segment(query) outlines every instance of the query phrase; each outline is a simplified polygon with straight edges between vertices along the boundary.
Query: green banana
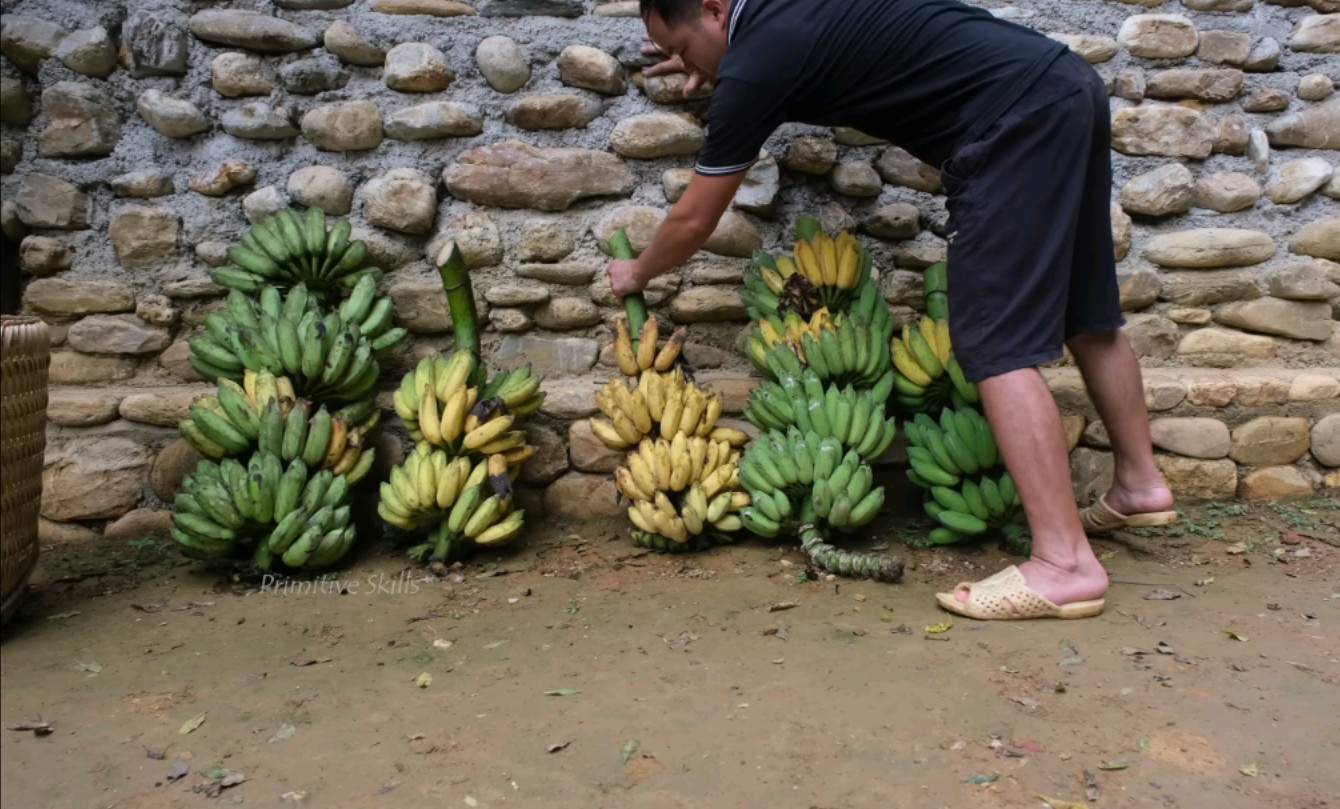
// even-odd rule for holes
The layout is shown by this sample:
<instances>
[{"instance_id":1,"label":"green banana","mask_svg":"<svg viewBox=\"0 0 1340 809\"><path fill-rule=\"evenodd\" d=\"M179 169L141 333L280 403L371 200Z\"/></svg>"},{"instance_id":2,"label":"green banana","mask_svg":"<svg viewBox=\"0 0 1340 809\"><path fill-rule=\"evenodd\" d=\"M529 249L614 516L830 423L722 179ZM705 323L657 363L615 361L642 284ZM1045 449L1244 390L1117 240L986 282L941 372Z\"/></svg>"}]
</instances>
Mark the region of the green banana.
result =
<instances>
[{"instance_id":1,"label":"green banana","mask_svg":"<svg viewBox=\"0 0 1340 809\"><path fill-rule=\"evenodd\" d=\"M974 535L984 533L989 529L985 522L970 514L955 510L944 510L935 515L935 519L942 525L950 529L966 535Z\"/></svg>"},{"instance_id":2,"label":"green banana","mask_svg":"<svg viewBox=\"0 0 1340 809\"><path fill-rule=\"evenodd\" d=\"M371 276L363 276L354 287L350 295L341 306L339 310L340 318L348 324L361 325L368 315L372 307L376 290L376 280Z\"/></svg>"},{"instance_id":3,"label":"green banana","mask_svg":"<svg viewBox=\"0 0 1340 809\"><path fill-rule=\"evenodd\" d=\"M189 409L189 416L207 439L233 453L241 453L250 447L250 441L230 422L222 416L197 404L192 404Z\"/></svg>"},{"instance_id":4,"label":"green banana","mask_svg":"<svg viewBox=\"0 0 1340 809\"><path fill-rule=\"evenodd\" d=\"M305 408L300 402L290 410L285 422L279 457L286 462L290 462L297 458L305 445L308 421Z\"/></svg>"},{"instance_id":5,"label":"green banana","mask_svg":"<svg viewBox=\"0 0 1340 809\"><path fill-rule=\"evenodd\" d=\"M309 465L300 459L295 459L280 477L275 496L274 512L276 516L285 515L298 511L299 500L307 483Z\"/></svg>"},{"instance_id":6,"label":"green banana","mask_svg":"<svg viewBox=\"0 0 1340 809\"><path fill-rule=\"evenodd\" d=\"M260 427L258 439L258 444L261 451L282 456L284 435L286 431L286 420L277 400L272 400L265 405L260 417ZM295 405L294 410L301 409Z\"/></svg>"}]
</instances>

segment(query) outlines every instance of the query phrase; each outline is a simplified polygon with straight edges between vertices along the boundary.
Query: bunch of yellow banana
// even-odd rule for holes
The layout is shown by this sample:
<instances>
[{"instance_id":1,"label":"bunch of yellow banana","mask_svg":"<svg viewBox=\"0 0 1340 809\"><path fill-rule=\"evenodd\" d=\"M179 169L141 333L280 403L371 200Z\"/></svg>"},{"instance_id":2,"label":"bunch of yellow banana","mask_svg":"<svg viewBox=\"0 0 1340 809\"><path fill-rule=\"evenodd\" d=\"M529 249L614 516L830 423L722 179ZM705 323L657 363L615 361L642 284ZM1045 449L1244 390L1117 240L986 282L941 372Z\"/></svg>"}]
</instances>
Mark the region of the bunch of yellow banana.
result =
<instances>
[{"instance_id":1,"label":"bunch of yellow banana","mask_svg":"<svg viewBox=\"0 0 1340 809\"><path fill-rule=\"evenodd\" d=\"M840 307L850 299L856 290L870 280L872 269L870 257L849 231L842 231L835 237L823 232L816 220L805 226L798 222L793 255L773 255L760 251L756 253L754 265L745 275L741 297L752 320L756 320L788 310L809 313L816 307Z\"/></svg>"},{"instance_id":2,"label":"bunch of yellow banana","mask_svg":"<svg viewBox=\"0 0 1340 809\"><path fill-rule=\"evenodd\" d=\"M722 402L718 393L705 391L686 379L682 368L677 367L668 373L659 373L651 369L643 371L636 388L631 388L621 379L612 380L596 394L596 402L608 420L593 417L590 424L596 436L610 449L625 449L636 444L645 437L659 434L664 440L671 440L678 434L702 437L712 436L719 429L716 425L722 411ZM728 432L744 436L739 430Z\"/></svg>"},{"instance_id":3,"label":"bunch of yellow banana","mask_svg":"<svg viewBox=\"0 0 1340 809\"><path fill-rule=\"evenodd\" d=\"M978 402L980 397L975 385L967 381L952 351L948 322L923 316L920 321L904 324L901 334L893 337L890 344L892 360L894 367L894 389L898 402L909 413L937 413L946 406L962 407Z\"/></svg>"},{"instance_id":4,"label":"bunch of yellow banana","mask_svg":"<svg viewBox=\"0 0 1340 809\"><path fill-rule=\"evenodd\" d=\"M820 230L812 240L797 239L794 250L794 259L782 255L777 258L777 273L780 277L781 286L774 286L774 280L765 272L764 280L774 292L781 293L787 278L799 271L815 287L834 287L841 290L853 290L860 281L861 248L850 231L841 231L836 238Z\"/></svg>"},{"instance_id":5,"label":"bunch of yellow banana","mask_svg":"<svg viewBox=\"0 0 1340 809\"><path fill-rule=\"evenodd\" d=\"M744 526L736 512L750 505L749 494L739 490L739 450L728 440L686 435L680 431L672 440L645 438L626 456L625 464L615 470L616 485L621 493L630 500L629 517L638 530L647 535L663 537L684 549L704 547L710 535L739 531ZM635 536L641 545L648 538Z\"/></svg>"},{"instance_id":6,"label":"bunch of yellow banana","mask_svg":"<svg viewBox=\"0 0 1340 809\"><path fill-rule=\"evenodd\" d=\"M498 376L482 388L469 383L477 374L476 361L470 351L458 351L449 358L424 357L414 370L405 376L393 397L396 411L404 421L412 438L447 450L454 455L486 456L500 453L514 467L534 454L535 448L527 444L521 425L524 416L538 409L545 396L539 392L540 378L531 374L529 365Z\"/></svg>"},{"instance_id":7,"label":"bunch of yellow banana","mask_svg":"<svg viewBox=\"0 0 1340 809\"><path fill-rule=\"evenodd\" d=\"M435 532L431 541L415 547L410 554L422 561L445 562L454 550L463 550L463 543L491 547L507 544L519 534L524 520L524 512L513 507L512 484L520 471L501 454L494 454L477 461L465 456L452 457L427 442L419 442L404 464L393 469L389 481L381 483L378 513L389 524L410 533L430 526Z\"/></svg>"},{"instance_id":8,"label":"bunch of yellow banana","mask_svg":"<svg viewBox=\"0 0 1340 809\"><path fill-rule=\"evenodd\" d=\"M687 338L687 328L683 326L676 329L661 348L657 348L659 337L656 315L648 315L641 329L635 346L625 318L618 319L616 326L616 356L621 372L630 377L639 377L649 370L664 374L675 367Z\"/></svg>"},{"instance_id":9,"label":"bunch of yellow banana","mask_svg":"<svg viewBox=\"0 0 1340 809\"><path fill-rule=\"evenodd\" d=\"M822 306L812 314L808 322L794 311L789 312L782 318L768 316L760 319L757 326L759 336L765 348L771 348L779 344L784 345L792 350L802 362L807 362L804 346L806 336L816 343L821 340L824 332L837 332L837 326L828 308Z\"/></svg>"}]
</instances>

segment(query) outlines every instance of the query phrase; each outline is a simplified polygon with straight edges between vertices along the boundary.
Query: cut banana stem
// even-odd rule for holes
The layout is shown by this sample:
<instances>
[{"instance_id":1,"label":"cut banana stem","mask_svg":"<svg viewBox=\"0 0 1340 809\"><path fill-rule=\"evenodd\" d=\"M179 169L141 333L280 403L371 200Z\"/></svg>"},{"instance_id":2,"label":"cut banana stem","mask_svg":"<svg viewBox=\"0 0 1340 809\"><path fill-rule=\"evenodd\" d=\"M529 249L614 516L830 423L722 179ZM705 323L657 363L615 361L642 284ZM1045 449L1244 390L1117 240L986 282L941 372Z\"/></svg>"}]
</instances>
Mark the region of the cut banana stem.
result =
<instances>
[{"instance_id":1,"label":"cut banana stem","mask_svg":"<svg viewBox=\"0 0 1340 809\"><path fill-rule=\"evenodd\" d=\"M478 361L480 357L478 318L467 266L455 240L447 242L439 252L437 259L438 270L447 299L452 321L455 351L469 350Z\"/></svg>"},{"instance_id":2,"label":"cut banana stem","mask_svg":"<svg viewBox=\"0 0 1340 809\"><path fill-rule=\"evenodd\" d=\"M647 306L645 298L641 292L622 297L627 319L627 326L632 337L635 353L639 346L638 337L647 318ZM631 244L624 229L620 228L611 235L608 246L612 257L617 260L630 260L635 258Z\"/></svg>"}]
</instances>

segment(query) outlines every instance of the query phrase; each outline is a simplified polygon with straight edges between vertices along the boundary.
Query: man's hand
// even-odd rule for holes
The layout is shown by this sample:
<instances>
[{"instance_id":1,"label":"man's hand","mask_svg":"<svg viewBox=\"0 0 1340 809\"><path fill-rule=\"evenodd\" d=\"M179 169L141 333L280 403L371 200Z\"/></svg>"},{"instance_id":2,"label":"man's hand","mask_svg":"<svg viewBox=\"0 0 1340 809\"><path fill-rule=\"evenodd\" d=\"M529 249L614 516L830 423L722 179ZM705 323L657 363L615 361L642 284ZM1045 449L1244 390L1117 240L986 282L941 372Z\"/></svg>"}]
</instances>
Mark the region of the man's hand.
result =
<instances>
[{"instance_id":1,"label":"man's hand","mask_svg":"<svg viewBox=\"0 0 1340 809\"><path fill-rule=\"evenodd\" d=\"M710 175L694 174L679 201L674 205L646 248L636 260L614 260L608 265L607 272L613 291L621 297L643 290L650 281L688 261L710 237L748 172L742 171L726 175Z\"/></svg>"},{"instance_id":2,"label":"man's hand","mask_svg":"<svg viewBox=\"0 0 1340 809\"><path fill-rule=\"evenodd\" d=\"M682 92L683 97L690 98L707 80L707 78L685 66L681 58L676 56L646 67L642 71L644 77L651 77L674 73L687 73L688 77ZM650 39L644 38L641 50L644 55L665 55L664 51Z\"/></svg>"},{"instance_id":3,"label":"man's hand","mask_svg":"<svg viewBox=\"0 0 1340 809\"><path fill-rule=\"evenodd\" d=\"M643 291L650 279L645 279L641 277L639 265L637 260L614 260L608 266L607 271L614 293L621 298L636 293Z\"/></svg>"}]
</instances>

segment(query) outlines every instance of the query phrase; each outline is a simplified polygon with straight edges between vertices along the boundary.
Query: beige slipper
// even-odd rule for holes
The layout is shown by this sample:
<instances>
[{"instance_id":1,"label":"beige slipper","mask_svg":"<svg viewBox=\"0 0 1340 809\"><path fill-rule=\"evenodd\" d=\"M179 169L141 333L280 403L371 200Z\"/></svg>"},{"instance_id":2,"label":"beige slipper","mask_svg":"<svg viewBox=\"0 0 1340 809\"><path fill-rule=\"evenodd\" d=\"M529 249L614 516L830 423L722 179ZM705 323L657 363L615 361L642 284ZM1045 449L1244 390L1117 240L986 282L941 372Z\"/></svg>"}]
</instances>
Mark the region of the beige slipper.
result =
<instances>
[{"instance_id":1,"label":"beige slipper","mask_svg":"<svg viewBox=\"0 0 1340 809\"><path fill-rule=\"evenodd\" d=\"M977 583L961 583L955 586L955 592L936 594L941 607L953 613L980 620L1017 620L1041 618L1076 619L1096 616L1104 610L1105 599L1084 601L1063 605L1056 605L1029 587L1023 575L1016 566L1011 566L992 576ZM969 590L966 602L959 602L954 593L962 589Z\"/></svg>"},{"instance_id":2,"label":"beige slipper","mask_svg":"<svg viewBox=\"0 0 1340 809\"><path fill-rule=\"evenodd\" d=\"M1080 511L1081 523L1087 534L1101 534L1124 528L1168 525L1178 520L1178 512L1174 510L1123 515L1108 506L1104 498L1100 497L1096 503Z\"/></svg>"}]
</instances>

